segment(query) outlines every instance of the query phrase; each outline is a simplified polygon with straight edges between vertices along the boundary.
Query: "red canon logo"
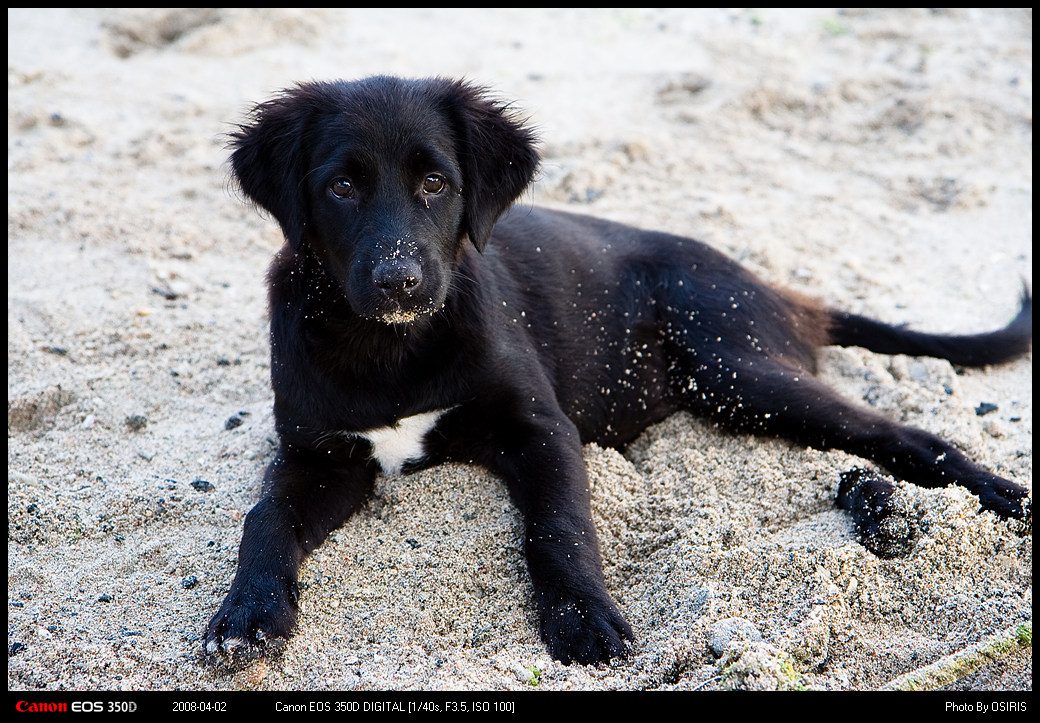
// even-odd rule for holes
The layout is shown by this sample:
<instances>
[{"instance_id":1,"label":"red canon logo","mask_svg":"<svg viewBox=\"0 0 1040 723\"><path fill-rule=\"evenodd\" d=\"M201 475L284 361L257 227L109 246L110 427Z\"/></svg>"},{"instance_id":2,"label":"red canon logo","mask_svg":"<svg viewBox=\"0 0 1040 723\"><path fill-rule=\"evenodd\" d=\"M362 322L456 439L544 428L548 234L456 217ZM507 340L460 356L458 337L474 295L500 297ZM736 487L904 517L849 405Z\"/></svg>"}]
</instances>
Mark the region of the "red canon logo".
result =
<instances>
[{"instance_id":1,"label":"red canon logo","mask_svg":"<svg viewBox=\"0 0 1040 723\"><path fill-rule=\"evenodd\" d=\"M68 704L63 702L33 702L21 700L14 705L17 712L68 712L69 708Z\"/></svg>"},{"instance_id":2,"label":"red canon logo","mask_svg":"<svg viewBox=\"0 0 1040 723\"><path fill-rule=\"evenodd\" d=\"M46 713L80 712L84 713L97 712L104 712L104 701L74 701L70 703L64 702L37 702L21 700L14 705L17 712Z\"/></svg>"}]
</instances>

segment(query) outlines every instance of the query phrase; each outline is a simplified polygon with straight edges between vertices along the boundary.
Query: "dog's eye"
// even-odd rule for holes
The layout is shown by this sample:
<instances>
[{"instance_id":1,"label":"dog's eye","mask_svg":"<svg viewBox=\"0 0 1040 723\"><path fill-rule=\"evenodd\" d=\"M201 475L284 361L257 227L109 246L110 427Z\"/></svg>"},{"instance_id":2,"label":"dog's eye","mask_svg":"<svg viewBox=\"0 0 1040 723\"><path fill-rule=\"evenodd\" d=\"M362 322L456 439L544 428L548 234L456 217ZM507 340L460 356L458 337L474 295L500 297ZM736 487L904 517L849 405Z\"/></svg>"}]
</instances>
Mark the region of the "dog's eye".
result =
<instances>
[{"instance_id":1,"label":"dog's eye","mask_svg":"<svg viewBox=\"0 0 1040 723\"><path fill-rule=\"evenodd\" d=\"M423 192L427 194L434 195L441 193L446 185L446 181L444 177L438 174L431 174L426 176L423 182L422 187Z\"/></svg>"},{"instance_id":2,"label":"dog's eye","mask_svg":"<svg viewBox=\"0 0 1040 723\"><path fill-rule=\"evenodd\" d=\"M345 178L337 178L329 186L331 193L336 196L342 198L351 198L354 194L354 188L351 182Z\"/></svg>"}]
</instances>

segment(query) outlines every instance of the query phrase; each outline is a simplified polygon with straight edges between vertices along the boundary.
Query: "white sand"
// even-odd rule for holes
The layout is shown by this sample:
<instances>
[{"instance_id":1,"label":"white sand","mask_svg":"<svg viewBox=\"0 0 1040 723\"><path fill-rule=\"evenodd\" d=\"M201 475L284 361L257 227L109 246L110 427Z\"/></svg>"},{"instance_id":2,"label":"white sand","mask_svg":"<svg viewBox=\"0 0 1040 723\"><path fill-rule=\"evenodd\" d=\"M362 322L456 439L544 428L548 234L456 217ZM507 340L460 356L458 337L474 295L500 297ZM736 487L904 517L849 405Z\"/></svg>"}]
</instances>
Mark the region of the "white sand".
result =
<instances>
[{"instance_id":1,"label":"white sand","mask_svg":"<svg viewBox=\"0 0 1040 723\"><path fill-rule=\"evenodd\" d=\"M244 514L258 498L260 475L273 452L263 276L280 239L275 223L243 204L228 184L223 136L251 104L296 81L381 74L467 76L516 101L544 137L544 170L525 200L699 236L768 278L860 313L933 331L983 331L1009 320L1032 263L1032 14L1026 11L342 10L109 11L9 10L9 303L8 685L11 690L264 689L681 689L735 686L870 689L1031 619L1031 537L986 513L963 490L908 491L928 527L907 560L880 561L857 544L849 518L833 505L839 474L862 461L774 442L724 436L682 415L653 428L626 453L587 448L609 587L639 636L631 659L606 667L565 667L552 661L538 639L517 516L496 479L457 465L381 481L374 501L305 563L300 630L280 659L226 676L202 667L197 658L201 632L230 585ZM951 439L983 465L1032 486L1032 358L985 370L956 370L945 362L827 349L820 374L846 395ZM1029 652L954 683L954 687L1032 689ZM737 630L720 662L708 646L727 630ZM983 401L999 407L983 417L974 412Z\"/></svg>"}]
</instances>

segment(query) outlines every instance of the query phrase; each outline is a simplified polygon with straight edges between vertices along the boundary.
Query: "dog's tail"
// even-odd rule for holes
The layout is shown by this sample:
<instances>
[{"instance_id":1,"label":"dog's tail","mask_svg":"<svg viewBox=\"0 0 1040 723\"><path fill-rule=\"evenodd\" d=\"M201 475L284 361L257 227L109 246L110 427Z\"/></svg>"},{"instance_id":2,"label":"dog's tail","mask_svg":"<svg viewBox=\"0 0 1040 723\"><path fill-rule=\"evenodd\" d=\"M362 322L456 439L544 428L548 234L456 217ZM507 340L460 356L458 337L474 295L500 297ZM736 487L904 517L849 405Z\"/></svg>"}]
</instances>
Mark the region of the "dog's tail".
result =
<instances>
[{"instance_id":1,"label":"dog's tail","mask_svg":"<svg viewBox=\"0 0 1040 723\"><path fill-rule=\"evenodd\" d=\"M1031 295L1028 288L1024 288L1019 313L1007 326L997 331L971 335L940 335L917 332L906 328L893 326L853 314L833 310L829 311L831 326L829 343L843 346L859 346L878 353L936 357L946 359L957 365L974 367L1007 362L1029 351L1032 337L1032 316Z\"/></svg>"}]
</instances>

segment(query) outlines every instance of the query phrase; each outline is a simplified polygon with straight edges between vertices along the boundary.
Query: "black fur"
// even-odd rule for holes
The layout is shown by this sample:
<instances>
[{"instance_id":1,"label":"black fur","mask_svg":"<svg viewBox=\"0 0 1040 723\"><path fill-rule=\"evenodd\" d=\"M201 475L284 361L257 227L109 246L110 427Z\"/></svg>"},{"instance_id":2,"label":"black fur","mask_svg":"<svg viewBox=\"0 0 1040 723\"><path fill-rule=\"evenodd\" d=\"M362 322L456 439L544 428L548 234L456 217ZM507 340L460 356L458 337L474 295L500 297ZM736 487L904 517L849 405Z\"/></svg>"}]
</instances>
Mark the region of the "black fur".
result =
<instances>
[{"instance_id":1,"label":"black fur","mask_svg":"<svg viewBox=\"0 0 1040 723\"><path fill-rule=\"evenodd\" d=\"M297 570L301 560L364 503L378 469L367 432L433 410L447 410L425 437L421 458L408 458L405 470L454 459L486 466L502 477L526 522L526 554L541 619L541 634L553 656L564 662L597 663L625 654L633 633L604 588L581 444L625 445L649 425L682 408L711 418L731 430L781 436L819 449L839 448L872 460L901 478L927 487L961 483L998 515L1024 518L1027 490L980 468L948 443L845 402L810 376L817 346L830 343L854 344L885 353L935 354L963 364L995 364L1025 353L1031 344L1031 300L1026 292L1018 318L1003 331L977 337L942 337L912 332L821 307L765 284L731 260L696 241L546 209L508 209L532 178L538 161L531 133L502 106L465 82L374 77L362 81L304 84L260 105L233 138L233 171L244 193L278 219L287 241L269 270L272 374L280 449L265 476L261 500L247 516L235 581L205 635L205 651L215 659L254 654L291 633L297 614Z\"/></svg>"}]
</instances>

